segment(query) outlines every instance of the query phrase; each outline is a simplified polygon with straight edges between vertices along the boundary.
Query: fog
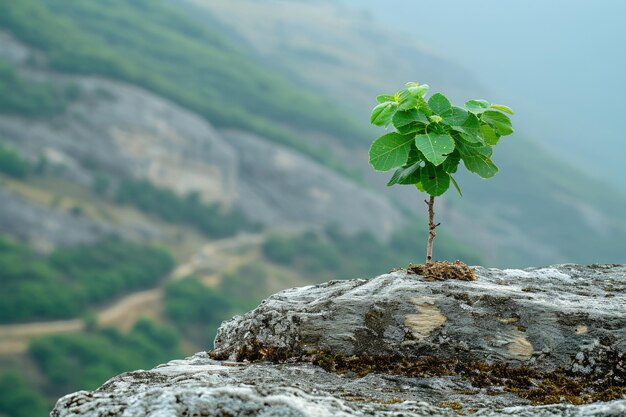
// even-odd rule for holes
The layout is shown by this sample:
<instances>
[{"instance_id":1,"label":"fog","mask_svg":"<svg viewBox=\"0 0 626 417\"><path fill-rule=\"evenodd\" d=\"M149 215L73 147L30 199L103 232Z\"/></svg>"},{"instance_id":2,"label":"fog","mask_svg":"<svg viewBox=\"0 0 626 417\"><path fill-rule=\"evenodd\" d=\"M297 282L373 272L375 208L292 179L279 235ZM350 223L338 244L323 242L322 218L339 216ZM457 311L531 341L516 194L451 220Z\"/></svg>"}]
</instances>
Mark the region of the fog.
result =
<instances>
[{"instance_id":1,"label":"fog","mask_svg":"<svg viewBox=\"0 0 626 417\"><path fill-rule=\"evenodd\" d=\"M391 0L384 2L369 0L345 0L349 6L366 10L374 21L384 22L392 30L405 32L431 50L462 65L475 74L491 96L510 103L517 112L517 119L522 132L539 141L583 168L588 174L607 180L626 190L625 170L623 162L626 151L620 115L626 93L626 81L623 70L626 60L626 26L622 23L626 12L626 3L614 0L586 1L577 0L525 1L482 0L470 2L462 0L428 1Z\"/></svg>"}]
</instances>

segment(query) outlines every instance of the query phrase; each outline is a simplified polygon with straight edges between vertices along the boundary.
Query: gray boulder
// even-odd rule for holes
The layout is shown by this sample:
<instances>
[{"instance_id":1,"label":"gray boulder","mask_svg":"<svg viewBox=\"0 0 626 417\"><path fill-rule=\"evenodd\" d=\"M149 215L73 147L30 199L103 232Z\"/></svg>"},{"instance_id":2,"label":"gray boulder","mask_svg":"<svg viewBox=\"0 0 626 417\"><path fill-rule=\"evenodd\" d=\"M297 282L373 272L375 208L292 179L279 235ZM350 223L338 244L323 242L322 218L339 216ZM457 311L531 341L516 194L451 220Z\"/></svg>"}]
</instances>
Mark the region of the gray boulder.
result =
<instances>
[{"instance_id":1,"label":"gray boulder","mask_svg":"<svg viewBox=\"0 0 626 417\"><path fill-rule=\"evenodd\" d=\"M464 360L501 361L514 365L531 365L542 370L572 366L571 359L588 350L599 350L602 346L622 352L626 351L626 268L622 266L581 266L572 264L522 270L506 270L475 268L478 281L454 280L431 282L420 279L401 270L367 280L332 281L321 285L284 290L270 297L246 315L233 317L219 328L215 343L215 354L234 359L241 350L254 343L288 350L292 356L319 350L348 355L390 355L406 357L430 355L446 359L460 357Z\"/></svg>"},{"instance_id":2,"label":"gray boulder","mask_svg":"<svg viewBox=\"0 0 626 417\"><path fill-rule=\"evenodd\" d=\"M230 415L299 416L364 415L453 416L458 412L480 416L626 416L626 353L626 267L614 265L559 265L525 270L476 269L478 280L473 282L459 281L426 282L422 277L398 271L369 280L332 281L325 284L286 290L271 296L252 311L223 323L218 332L214 351L171 362L148 371L135 371L115 377L93 392L82 391L60 398L51 416L217 416Z\"/></svg>"}]
</instances>

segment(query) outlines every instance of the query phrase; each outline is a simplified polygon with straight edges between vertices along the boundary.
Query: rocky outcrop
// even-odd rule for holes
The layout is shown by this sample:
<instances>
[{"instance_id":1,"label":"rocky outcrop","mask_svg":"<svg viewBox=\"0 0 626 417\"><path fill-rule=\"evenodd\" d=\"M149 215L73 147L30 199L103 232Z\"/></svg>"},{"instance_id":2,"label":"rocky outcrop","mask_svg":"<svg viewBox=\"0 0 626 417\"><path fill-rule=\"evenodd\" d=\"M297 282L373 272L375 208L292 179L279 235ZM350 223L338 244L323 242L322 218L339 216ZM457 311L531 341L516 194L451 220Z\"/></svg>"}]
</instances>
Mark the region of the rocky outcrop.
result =
<instances>
[{"instance_id":1,"label":"rocky outcrop","mask_svg":"<svg viewBox=\"0 0 626 417\"><path fill-rule=\"evenodd\" d=\"M369 280L333 281L325 284L286 290L271 296L252 311L221 324L213 351L163 365L150 371L131 372L111 379L96 391L71 394L59 400L52 415L118 416L173 415L185 416L260 415L296 416L371 415L453 416L458 412L480 416L617 416L626 414L626 267L613 265L561 265L523 270L476 269L477 281L451 281L431 282L401 270Z\"/></svg>"},{"instance_id":2,"label":"rocky outcrop","mask_svg":"<svg viewBox=\"0 0 626 417\"><path fill-rule=\"evenodd\" d=\"M431 355L443 358L462 357L466 360L495 360L515 364L531 364L544 370L568 366L573 358L586 347L602 340L621 351L626 351L626 268L617 267L561 265L554 267L524 270L503 270L476 268L479 281L450 280L441 282L420 280L402 270L368 280L333 281L322 285L285 290L271 297L245 316L238 316L224 323L217 333L215 354L235 359L238 351L253 342L288 350L296 356L316 349L347 355L390 355L408 357L419 355Z\"/></svg>"}]
</instances>

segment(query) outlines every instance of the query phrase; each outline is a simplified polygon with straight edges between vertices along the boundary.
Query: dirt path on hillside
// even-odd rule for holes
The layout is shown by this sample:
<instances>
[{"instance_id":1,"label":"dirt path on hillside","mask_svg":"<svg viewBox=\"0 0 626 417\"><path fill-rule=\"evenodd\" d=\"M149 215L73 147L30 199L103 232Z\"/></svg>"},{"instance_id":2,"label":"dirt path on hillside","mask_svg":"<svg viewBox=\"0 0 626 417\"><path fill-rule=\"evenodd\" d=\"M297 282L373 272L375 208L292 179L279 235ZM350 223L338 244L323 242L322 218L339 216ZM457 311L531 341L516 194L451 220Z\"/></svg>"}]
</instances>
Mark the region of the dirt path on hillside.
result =
<instances>
[{"instance_id":1,"label":"dirt path on hillside","mask_svg":"<svg viewBox=\"0 0 626 417\"><path fill-rule=\"evenodd\" d=\"M211 277L217 277L210 282L215 285L219 284L218 276L223 271L238 263L239 253L242 249L260 245L269 234L276 231L268 231L257 234L241 234L233 237L210 242L201 247L186 263L178 265L160 287L133 293L120 298L111 305L104 307L97 312L98 325L107 326L116 326L128 331L140 316L154 317L160 317L164 292L163 288L167 282L179 280L201 270L211 271ZM9 325L0 325L0 355L18 354L27 351L29 340L35 337L53 334L77 332L84 328L84 322L80 319L37 322Z\"/></svg>"}]
</instances>

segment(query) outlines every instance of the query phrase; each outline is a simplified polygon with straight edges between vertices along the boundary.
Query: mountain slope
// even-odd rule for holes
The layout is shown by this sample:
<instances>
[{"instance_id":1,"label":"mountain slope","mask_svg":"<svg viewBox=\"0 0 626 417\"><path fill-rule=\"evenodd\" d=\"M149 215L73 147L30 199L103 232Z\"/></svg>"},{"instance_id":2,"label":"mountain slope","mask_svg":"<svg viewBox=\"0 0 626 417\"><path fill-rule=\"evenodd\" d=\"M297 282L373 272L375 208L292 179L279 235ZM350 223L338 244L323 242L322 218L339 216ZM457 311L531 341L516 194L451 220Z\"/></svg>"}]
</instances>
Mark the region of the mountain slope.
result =
<instances>
[{"instance_id":1,"label":"mountain slope","mask_svg":"<svg viewBox=\"0 0 626 417\"><path fill-rule=\"evenodd\" d=\"M494 161L501 167L500 174L487 182L465 175L460 177L464 198L450 195L440 201L439 218L448 232L481 250L490 264L504 266L569 262L626 262L626 222L622 215L626 210L626 196L609 185L593 180L595 176L587 166L573 166L551 154L540 145L542 138L525 138L515 135L504 139L495 151ZM485 90L471 72L403 35L402 27L381 27L366 16L348 8L327 2L304 3L295 1L259 2L248 0L215 1L185 0L186 7L208 24L216 20L235 34L234 38L261 62L269 62L287 77L313 86L333 99L343 108L354 113L365 125L376 94L395 92L402 87L404 81L428 82L435 91L444 91L459 102L481 96ZM370 172L363 155L361 167L369 182L376 184L382 195L402 203L405 209L419 216L423 213L420 195L407 189L382 189L387 176ZM506 102L506 97L485 97L497 102ZM374 138L383 132L372 130L369 137Z\"/></svg>"},{"instance_id":2,"label":"mountain slope","mask_svg":"<svg viewBox=\"0 0 626 417\"><path fill-rule=\"evenodd\" d=\"M303 132L314 131L332 135L348 144L364 139L364 130L335 109L329 100L302 90L296 84L287 82L251 61L226 39L162 1L144 1L70 2L54 0L45 2L30 0L17 2L2 0L0 4L3 10L0 20L0 24L22 40L45 51L44 65L60 71L104 76L127 81L153 91L176 102L208 119L218 127L237 127L252 131L295 148L321 161L332 164L332 156L324 152L321 147L298 138Z\"/></svg>"},{"instance_id":3,"label":"mountain slope","mask_svg":"<svg viewBox=\"0 0 626 417\"><path fill-rule=\"evenodd\" d=\"M66 110L51 117L36 117L0 114L0 136L33 162L47 160L47 174L60 176L74 183L91 188L100 180L106 180L109 186L99 194L116 196L118 205L129 199L120 192L130 187L130 193L136 196L140 191L141 181L172 191L183 197L195 193L201 201L220 204L226 209L236 208L246 213L250 219L269 225L320 227L333 223L342 225L343 229L352 233L367 230L388 238L400 225L403 216L388 202L330 169L302 155L265 138L238 130L218 131L202 118L164 99L136 87L112 81L82 76L61 76L42 71L29 70L31 75L50 83L72 83L80 92L80 96L71 103ZM5 206L0 211L10 217L19 217L20 221L3 218L0 227L15 231L16 226L25 236L36 236L35 229L42 227L42 216L28 215L32 212L40 213L42 209L23 210L15 198L15 210ZM113 221L97 216L104 229L131 227L136 232L143 230L146 238L154 237L150 227L138 222ZM53 218L65 219L64 224L75 217L57 215L51 210L48 225ZM86 219L78 217L75 222L79 231L84 229ZM148 201L140 202L145 210L153 206ZM57 227L50 240L56 242L55 235L63 231ZM58 237L63 241L69 239L67 235ZM93 224L94 235L99 228ZM166 221L173 217L165 213Z\"/></svg>"},{"instance_id":4,"label":"mountain slope","mask_svg":"<svg viewBox=\"0 0 626 417\"><path fill-rule=\"evenodd\" d=\"M336 169L339 156L377 191L381 208L392 202L393 209L374 210L358 224L374 230L390 233L376 226L385 222L397 226L423 213L420 194L400 189L384 189L385 176L371 172L365 161L366 143L359 145L362 127L345 113L354 112L367 126L366 116L370 106L365 97L399 88L394 81L414 79L416 75L433 76L433 86L460 96L481 88L470 73L421 46L410 44L402 37L327 3L318 8L298 2L265 2L261 6L241 0L232 2L188 3L185 10L177 3L136 1L131 3L114 0L96 3L51 1L45 3L30 1L5 3L7 12L0 17L0 22L17 36L41 49L21 64L27 72L56 71L99 74L138 84L179 103L221 126L256 133L261 140L276 141ZM626 210L626 199L609 188L589 181L583 171L562 166L538 147L515 137L499 146L494 159L502 162L502 174L486 184L466 177L460 178L467 190L462 201L453 195L441 200L438 214L454 235L488 255L490 265L511 265L561 262L621 261L626 251L626 231L620 213ZM124 164L121 170L182 192L194 191L209 192L199 184L211 173L195 171L184 182L155 170L139 175L136 171L153 163ZM243 194L262 196L272 202L262 218L286 218L281 212L299 213L288 200L289 193L275 194L288 199L280 202L259 187L291 176L264 170L258 184ZM90 112L82 101L77 107L76 125L89 125ZM4 124L11 136L21 129L33 129L25 118L21 124L7 120ZM83 145L82 155L90 152L90 145L77 139L65 142L75 152ZM193 167L191 153L181 152L178 166L184 169ZM236 33L230 41L212 31L210 25ZM116 130L120 146L133 134L132 129ZM297 87L298 83L328 94L327 100ZM37 139L23 140L13 139L20 146L36 147ZM326 190L309 194L318 203ZM219 186L212 194L228 202ZM404 50L406 59L392 59L395 52ZM352 191L334 195L359 194L358 187L350 186ZM270 72L268 66L284 72L282 77ZM307 22L289 19L299 15L308 17ZM143 120L144 126L155 126L155 120ZM275 160L259 161L271 168ZM244 118L226 119L239 113ZM321 210L332 212L332 204ZM73 93L67 100L79 100ZM236 152L249 151L245 145ZM196 182L192 188L180 186ZM578 179L572 187L571 177Z\"/></svg>"}]
</instances>

